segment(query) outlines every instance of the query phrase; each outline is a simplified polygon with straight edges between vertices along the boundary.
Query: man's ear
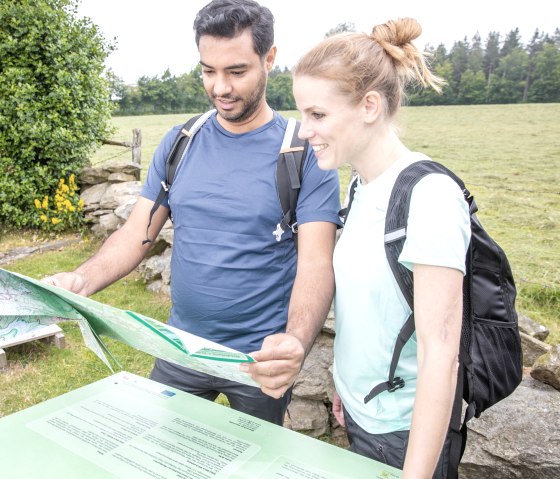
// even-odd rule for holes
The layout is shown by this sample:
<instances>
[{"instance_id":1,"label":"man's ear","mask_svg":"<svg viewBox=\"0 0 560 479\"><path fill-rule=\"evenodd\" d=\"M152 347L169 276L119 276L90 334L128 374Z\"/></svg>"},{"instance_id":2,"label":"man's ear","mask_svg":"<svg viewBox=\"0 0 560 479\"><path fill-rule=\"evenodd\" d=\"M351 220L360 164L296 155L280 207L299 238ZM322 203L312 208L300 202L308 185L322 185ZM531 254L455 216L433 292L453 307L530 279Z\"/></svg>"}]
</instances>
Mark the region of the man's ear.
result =
<instances>
[{"instance_id":1,"label":"man's ear","mask_svg":"<svg viewBox=\"0 0 560 479\"><path fill-rule=\"evenodd\" d=\"M273 69L273 68L277 51L277 46L273 45L265 57L265 67L268 73L269 72Z\"/></svg>"},{"instance_id":2,"label":"man's ear","mask_svg":"<svg viewBox=\"0 0 560 479\"><path fill-rule=\"evenodd\" d=\"M363 103L364 115L365 113L364 119L366 123L372 123L376 121L380 116L382 112L382 102L380 94L376 91L368 91L364 96Z\"/></svg>"}]
</instances>

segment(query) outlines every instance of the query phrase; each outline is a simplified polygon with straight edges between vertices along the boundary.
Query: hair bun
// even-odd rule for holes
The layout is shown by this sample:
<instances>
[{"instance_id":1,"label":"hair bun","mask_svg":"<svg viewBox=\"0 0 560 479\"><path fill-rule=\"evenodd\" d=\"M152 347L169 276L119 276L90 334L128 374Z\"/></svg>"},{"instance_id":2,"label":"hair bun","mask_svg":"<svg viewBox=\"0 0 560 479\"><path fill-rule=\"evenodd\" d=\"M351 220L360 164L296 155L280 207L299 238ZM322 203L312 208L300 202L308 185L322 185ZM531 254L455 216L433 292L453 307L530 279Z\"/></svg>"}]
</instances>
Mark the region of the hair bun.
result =
<instances>
[{"instance_id":1,"label":"hair bun","mask_svg":"<svg viewBox=\"0 0 560 479\"><path fill-rule=\"evenodd\" d=\"M387 50L388 45L401 48L409 44L421 35L422 29L419 23L414 18L400 18L402 19L392 20L374 27L370 36L374 40Z\"/></svg>"}]
</instances>

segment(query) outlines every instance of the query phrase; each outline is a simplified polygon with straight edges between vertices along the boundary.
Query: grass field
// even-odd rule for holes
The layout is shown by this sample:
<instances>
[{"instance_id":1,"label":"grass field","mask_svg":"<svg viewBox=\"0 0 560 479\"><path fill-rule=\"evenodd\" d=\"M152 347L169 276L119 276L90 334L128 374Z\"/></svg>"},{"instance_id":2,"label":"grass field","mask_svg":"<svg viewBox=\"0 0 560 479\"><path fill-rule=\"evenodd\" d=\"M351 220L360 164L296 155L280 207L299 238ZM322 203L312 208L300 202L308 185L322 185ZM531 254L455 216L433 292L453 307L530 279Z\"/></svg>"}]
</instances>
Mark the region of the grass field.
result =
<instances>
[{"instance_id":1,"label":"grass field","mask_svg":"<svg viewBox=\"0 0 560 479\"><path fill-rule=\"evenodd\" d=\"M450 167L461 176L475 197L480 209L479 217L486 228L502 246L510 259L519 291L517 307L519 311L546 325L551 331L549 342L560 343L560 234L560 104L520 105L404 108L399 119L402 138L411 149L421 151ZM11 348L8 355L10 368L0 375L0 417L111 374L103 364L84 346L77 326L72 323L63 323L63 328L67 336L67 350L58 350L38 342ZM133 275L95 295L95 299L122 308L129 308L164 321L170 306L168 301L147 291L140 277ZM141 128L143 142L142 151L144 176L159 139L174 125L184 122L189 115L117 117L113 121L117 129L112 139L131 142L133 128ZM10 264L7 268L35 277L41 277L59 271L72 269L95 251L97 243L84 242L63 250L44 254ZM122 344L109 341L111 350L126 370L144 375L149 373L153 359ZM0 251L42 240L20 232L7 232L3 228L0 232ZM103 146L91 157L94 165L110 159L130 160L130 150L121 147ZM342 191L348 183L349 167L340 172ZM297 112L286 112L297 117Z\"/></svg>"},{"instance_id":2,"label":"grass field","mask_svg":"<svg viewBox=\"0 0 560 479\"><path fill-rule=\"evenodd\" d=\"M416 107L403 109L398 122L403 140L411 149L423 152L454 170L465 182L477 201L480 210L479 217L485 226L505 249L512 261L515 275L521 283L554 287L560 284L559 250L557 246L560 218L560 104L520 105ZM114 121L117 131L113 138L130 141L133 127L142 129L142 162L144 175L157 145L162 136L174 125L184 122L191 115L162 115L158 116L116 117ZM110 158L129 159L130 151L120 147L103 146L93 155L92 164L99 164ZM349 168L341 171L342 192L349 180ZM298 112L282 112L286 115L299 116Z\"/></svg>"}]
</instances>

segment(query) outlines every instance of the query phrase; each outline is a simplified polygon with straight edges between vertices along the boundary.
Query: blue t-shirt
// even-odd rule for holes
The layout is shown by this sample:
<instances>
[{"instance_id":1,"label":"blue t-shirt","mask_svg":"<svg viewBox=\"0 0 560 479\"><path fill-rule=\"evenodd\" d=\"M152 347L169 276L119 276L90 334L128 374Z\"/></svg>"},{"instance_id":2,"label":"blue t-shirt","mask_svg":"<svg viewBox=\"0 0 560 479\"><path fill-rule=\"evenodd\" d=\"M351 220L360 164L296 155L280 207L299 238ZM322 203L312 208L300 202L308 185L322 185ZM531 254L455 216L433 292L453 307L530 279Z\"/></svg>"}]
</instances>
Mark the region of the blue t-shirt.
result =
<instances>
[{"instance_id":1,"label":"blue t-shirt","mask_svg":"<svg viewBox=\"0 0 560 479\"><path fill-rule=\"evenodd\" d=\"M171 263L171 290L172 306L169 322L172 326L247 353L260 349L263 339L268 335L285 331L289 302L296 271L296 252L290 231L286 231L278 243L273 233L282 216L275 180L277 160L287 121L275 111L272 121L257 129L243 134L234 134L220 126L214 113L195 135L187 155L180 164L169 192L169 201L174 223L174 239ZM302 183L296 212L299 224L322 221L339 224L339 181L336 171L323 171L318 168L315 156L310 148L304 167ZM166 135L156 150L141 195L154 202L165 175L165 160L181 126L177 126Z\"/></svg>"}]
</instances>

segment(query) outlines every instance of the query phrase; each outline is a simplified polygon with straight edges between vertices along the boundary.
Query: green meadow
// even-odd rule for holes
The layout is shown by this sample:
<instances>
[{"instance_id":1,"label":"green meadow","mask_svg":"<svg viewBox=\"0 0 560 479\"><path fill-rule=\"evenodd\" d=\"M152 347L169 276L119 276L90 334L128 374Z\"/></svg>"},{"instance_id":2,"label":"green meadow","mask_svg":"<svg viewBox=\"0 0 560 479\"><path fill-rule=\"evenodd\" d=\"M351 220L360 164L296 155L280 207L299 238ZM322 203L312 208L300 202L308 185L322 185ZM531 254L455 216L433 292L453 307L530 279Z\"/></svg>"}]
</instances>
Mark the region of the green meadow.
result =
<instances>
[{"instance_id":1,"label":"green meadow","mask_svg":"<svg viewBox=\"0 0 560 479\"><path fill-rule=\"evenodd\" d=\"M454 170L462 178L477 201L480 221L506 252L510 260L518 289L517 307L520 312L546 325L551 331L548 342L560 343L560 246L560 104L530 104L522 105L416 107L404 108L397 121L401 136L411 149L423 152ZM60 324L65 331L67 347L61 351L39 341L7 349L9 368L0 374L0 417L112 374L84 345L77 326L69 322ZM122 308L131 309L163 321L168 317L169 301L148 291L139 275L133 274L95 295L94 299ZM185 122L189 115L163 115L156 116L115 117L113 140L131 141L133 127L142 130L142 156L143 178L159 140L172 126ZM37 255L11 263L5 268L39 278L55 272L72 269L92 254L99 245L94 239L56 251ZM125 370L142 375L149 374L153 359L120 343L108 341L110 348ZM2 230L0 234L0 251L4 252L14 247L39 242L46 238L31 233ZM96 165L108 160L128 161L131 157L130 149L104 145L92 156L91 163ZM342 197L351 174L347 166L340 171ZM297 117L297 112L282 112Z\"/></svg>"}]
</instances>

